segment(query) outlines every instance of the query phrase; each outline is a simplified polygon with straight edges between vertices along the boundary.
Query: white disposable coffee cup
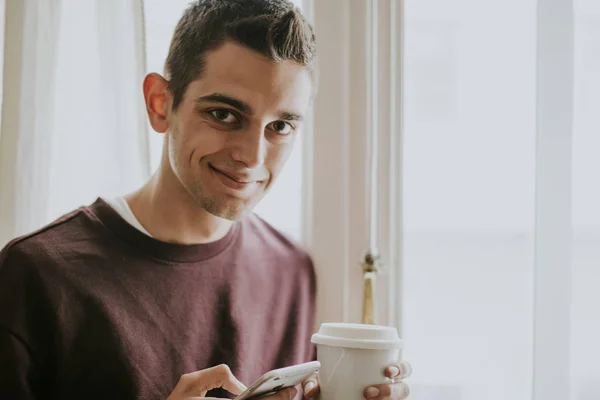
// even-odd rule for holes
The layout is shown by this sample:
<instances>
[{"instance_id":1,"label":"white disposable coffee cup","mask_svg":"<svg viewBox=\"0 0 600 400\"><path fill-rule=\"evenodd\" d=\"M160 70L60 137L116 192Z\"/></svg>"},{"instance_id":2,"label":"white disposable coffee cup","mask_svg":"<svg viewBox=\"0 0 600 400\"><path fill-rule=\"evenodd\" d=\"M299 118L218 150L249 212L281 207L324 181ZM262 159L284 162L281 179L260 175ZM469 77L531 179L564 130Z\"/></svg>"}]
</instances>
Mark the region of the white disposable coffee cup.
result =
<instances>
[{"instance_id":1,"label":"white disposable coffee cup","mask_svg":"<svg viewBox=\"0 0 600 400\"><path fill-rule=\"evenodd\" d=\"M385 383L389 381L385 378L384 371L386 367L399 361L403 347L403 342L399 337L396 328L384 326L343 323L323 323L318 332L312 336L312 342L317 345L317 357L321 365L319 372L319 381L321 389L320 400L364 400L364 389L371 385Z\"/></svg>"}]
</instances>

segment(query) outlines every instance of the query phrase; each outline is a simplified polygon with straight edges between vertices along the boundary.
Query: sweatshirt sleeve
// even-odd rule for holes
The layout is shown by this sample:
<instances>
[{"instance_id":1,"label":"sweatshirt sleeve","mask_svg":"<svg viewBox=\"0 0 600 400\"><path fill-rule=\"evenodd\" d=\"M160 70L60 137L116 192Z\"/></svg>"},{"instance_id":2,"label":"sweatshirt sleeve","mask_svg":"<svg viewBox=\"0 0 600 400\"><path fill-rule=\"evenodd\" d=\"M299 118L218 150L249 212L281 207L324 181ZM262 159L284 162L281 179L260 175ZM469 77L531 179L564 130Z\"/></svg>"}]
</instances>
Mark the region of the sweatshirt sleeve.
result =
<instances>
[{"instance_id":1,"label":"sweatshirt sleeve","mask_svg":"<svg viewBox=\"0 0 600 400\"><path fill-rule=\"evenodd\" d=\"M49 325L47 319L41 317L40 310L45 307L44 300L40 295L41 289L32 271L28 253L21 250L11 242L0 253L0 399L25 399L23 400L53 398L54 394L41 383L43 379L48 383L52 382L52 378L43 373L44 369L39 367L42 360L36 349L40 337L50 338ZM48 393L40 393L42 389Z\"/></svg>"},{"instance_id":2,"label":"sweatshirt sleeve","mask_svg":"<svg viewBox=\"0 0 600 400\"><path fill-rule=\"evenodd\" d=\"M19 338L9 331L4 327L0 327L0 399L18 399L27 400L40 399L43 397L38 393L37 380L37 369L27 345Z\"/></svg>"}]
</instances>

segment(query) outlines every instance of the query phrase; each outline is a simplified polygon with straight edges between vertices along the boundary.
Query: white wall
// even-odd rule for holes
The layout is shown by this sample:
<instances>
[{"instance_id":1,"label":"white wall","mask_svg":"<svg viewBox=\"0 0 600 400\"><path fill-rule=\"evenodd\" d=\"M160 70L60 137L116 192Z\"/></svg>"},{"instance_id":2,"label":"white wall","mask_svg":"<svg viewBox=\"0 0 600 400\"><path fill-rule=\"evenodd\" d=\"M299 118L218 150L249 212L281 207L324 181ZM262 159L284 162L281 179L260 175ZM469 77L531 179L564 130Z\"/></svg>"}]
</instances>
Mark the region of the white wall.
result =
<instances>
[{"instance_id":1,"label":"white wall","mask_svg":"<svg viewBox=\"0 0 600 400\"><path fill-rule=\"evenodd\" d=\"M536 129L536 0L478 1L406 0L405 5L405 86L403 174L404 194L404 326L408 357L415 365L415 399L531 399L533 296ZM571 326L571 400L600 399L600 376L595 362L600 356L600 346L595 339L600 335L600 321L594 316L600 303L600 184L600 113L600 3L594 0L576 0L575 5L575 71L572 191L573 244Z\"/></svg>"}]
</instances>

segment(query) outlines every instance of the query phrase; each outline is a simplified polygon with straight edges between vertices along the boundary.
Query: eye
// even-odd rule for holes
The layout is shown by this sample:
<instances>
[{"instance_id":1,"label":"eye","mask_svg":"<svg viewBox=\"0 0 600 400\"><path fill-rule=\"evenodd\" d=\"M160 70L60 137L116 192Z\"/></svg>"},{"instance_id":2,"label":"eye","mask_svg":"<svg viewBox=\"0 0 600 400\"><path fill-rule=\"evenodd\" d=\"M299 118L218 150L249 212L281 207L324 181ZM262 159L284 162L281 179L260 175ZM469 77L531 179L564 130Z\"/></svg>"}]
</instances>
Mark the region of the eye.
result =
<instances>
[{"instance_id":1,"label":"eye","mask_svg":"<svg viewBox=\"0 0 600 400\"><path fill-rule=\"evenodd\" d=\"M232 112L226 109L216 109L211 111L210 112L211 116L216 120L223 123L230 124L238 122L238 119L236 115Z\"/></svg>"},{"instance_id":2,"label":"eye","mask_svg":"<svg viewBox=\"0 0 600 400\"><path fill-rule=\"evenodd\" d=\"M290 124L284 121L279 120L272 123L271 124L271 129L282 135L289 135L294 129Z\"/></svg>"}]
</instances>

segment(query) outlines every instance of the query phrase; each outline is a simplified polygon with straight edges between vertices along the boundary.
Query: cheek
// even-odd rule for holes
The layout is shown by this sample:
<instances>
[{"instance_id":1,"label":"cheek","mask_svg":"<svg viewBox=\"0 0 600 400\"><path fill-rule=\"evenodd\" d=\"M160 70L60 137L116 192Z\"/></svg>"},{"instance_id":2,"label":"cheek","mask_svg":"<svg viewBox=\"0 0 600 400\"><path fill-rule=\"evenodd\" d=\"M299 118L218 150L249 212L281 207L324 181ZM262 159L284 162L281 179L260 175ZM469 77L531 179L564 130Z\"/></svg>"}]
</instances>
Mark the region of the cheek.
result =
<instances>
[{"instance_id":1,"label":"cheek","mask_svg":"<svg viewBox=\"0 0 600 400\"><path fill-rule=\"evenodd\" d=\"M265 163L271 174L271 175L276 177L281 171L285 165L291 154L294 147L294 141L289 141L291 142L271 147L273 148L269 149Z\"/></svg>"},{"instance_id":2,"label":"cheek","mask_svg":"<svg viewBox=\"0 0 600 400\"><path fill-rule=\"evenodd\" d=\"M226 134L214 129L207 124L202 122L198 123L189 123L182 126L179 142L180 152L184 154L194 164L199 162L204 156L220 152L226 145Z\"/></svg>"}]
</instances>

